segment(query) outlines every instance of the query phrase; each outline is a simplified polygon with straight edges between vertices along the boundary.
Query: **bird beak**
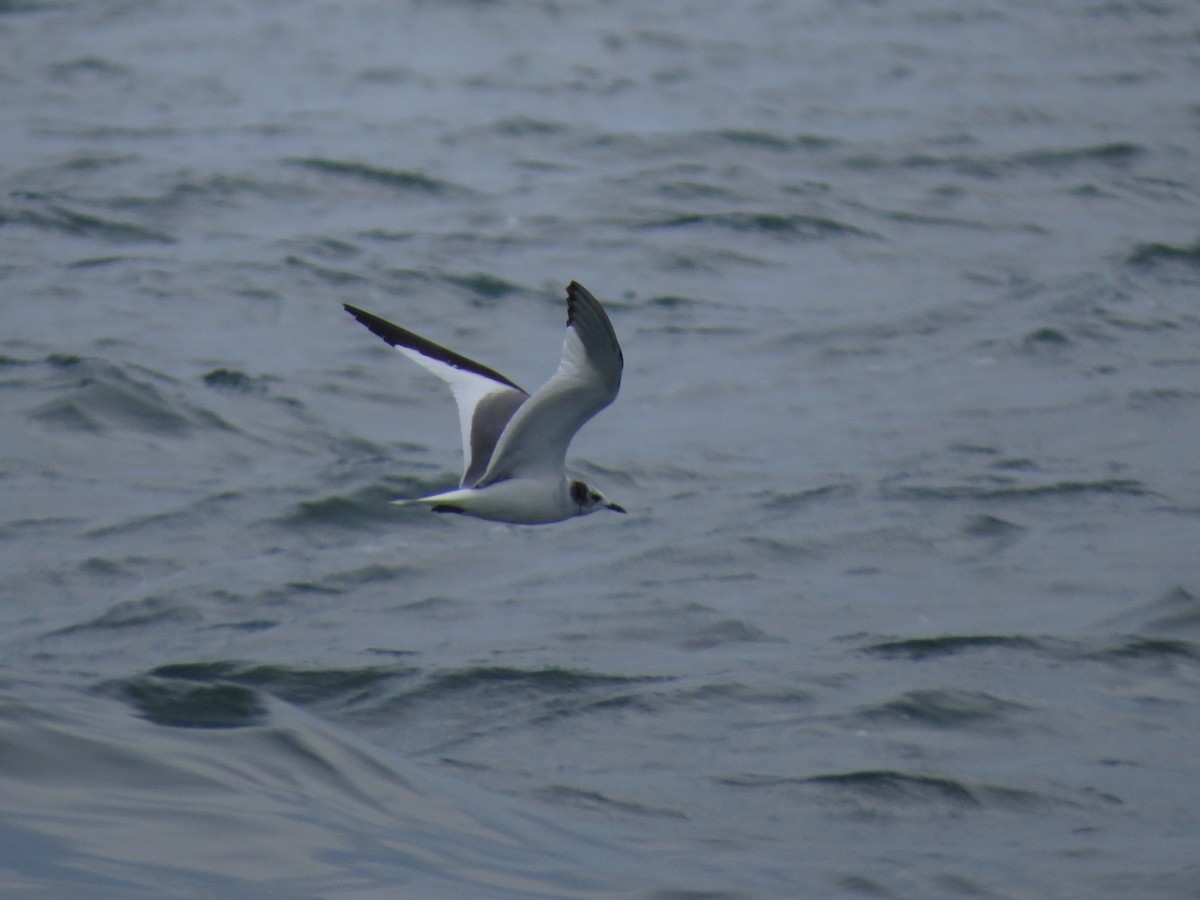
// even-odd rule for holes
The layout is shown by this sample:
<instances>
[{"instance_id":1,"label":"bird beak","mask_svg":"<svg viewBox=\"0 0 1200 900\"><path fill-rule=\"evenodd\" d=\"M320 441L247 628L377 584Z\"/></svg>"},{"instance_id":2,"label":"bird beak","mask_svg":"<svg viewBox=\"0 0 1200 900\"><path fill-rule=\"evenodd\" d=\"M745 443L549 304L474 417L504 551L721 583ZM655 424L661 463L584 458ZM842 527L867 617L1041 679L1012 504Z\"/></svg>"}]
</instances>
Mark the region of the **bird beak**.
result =
<instances>
[{"instance_id":1,"label":"bird beak","mask_svg":"<svg viewBox=\"0 0 1200 900\"><path fill-rule=\"evenodd\" d=\"M611 502L607 504L607 508L612 510L623 514L627 513L627 510L621 506L615 503Z\"/></svg>"}]
</instances>

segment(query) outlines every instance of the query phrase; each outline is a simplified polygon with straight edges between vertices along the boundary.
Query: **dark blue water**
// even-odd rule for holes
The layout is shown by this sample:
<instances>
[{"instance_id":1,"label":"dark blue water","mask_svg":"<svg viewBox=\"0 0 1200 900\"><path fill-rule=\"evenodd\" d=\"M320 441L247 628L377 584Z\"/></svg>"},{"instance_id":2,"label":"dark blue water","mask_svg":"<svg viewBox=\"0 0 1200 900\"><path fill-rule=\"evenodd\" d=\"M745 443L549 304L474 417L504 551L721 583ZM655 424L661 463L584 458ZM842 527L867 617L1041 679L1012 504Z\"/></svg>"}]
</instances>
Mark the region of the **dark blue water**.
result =
<instances>
[{"instance_id":1,"label":"dark blue water","mask_svg":"<svg viewBox=\"0 0 1200 900\"><path fill-rule=\"evenodd\" d=\"M1200 893L1197 739L1200 735L1200 105L1200 15L1191 3L606 3L427 0L326 3L30 2L0 4L0 685L0 894L16 898L1036 897L1175 898ZM438 516L388 503L454 485L459 472L457 418L445 387L374 339L340 309L348 301L460 350L532 388L556 367L569 279L605 301L626 353L623 393L574 442L570 467L631 511L532 529Z\"/></svg>"}]
</instances>

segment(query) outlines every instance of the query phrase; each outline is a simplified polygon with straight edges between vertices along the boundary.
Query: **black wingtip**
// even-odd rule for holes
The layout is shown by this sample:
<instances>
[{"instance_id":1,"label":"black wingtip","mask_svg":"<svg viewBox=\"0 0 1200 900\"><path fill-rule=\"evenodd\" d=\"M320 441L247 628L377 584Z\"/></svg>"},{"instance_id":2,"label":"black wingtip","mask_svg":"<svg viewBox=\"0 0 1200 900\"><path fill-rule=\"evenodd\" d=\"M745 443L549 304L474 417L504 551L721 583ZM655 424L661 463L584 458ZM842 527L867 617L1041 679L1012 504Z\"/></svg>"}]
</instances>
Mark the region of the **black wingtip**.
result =
<instances>
[{"instance_id":1,"label":"black wingtip","mask_svg":"<svg viewBox=\"0 0 1200 900\"><path fill-rule=\"evenodd\" d=\"M391 346L407 348L456 368L471 372L523 393L527 393L518 385L494 370L480 364L386 320L344 302L343 308L369 330Z\"/></svg>"},{"instance_id":2,"label":"black wingtip","mask_svg":"<svg viewBox=\"0 0 1200 900\"><path fill-rule=\"evenodd\" d=\"M623 366L624 360L620 345L610 319L599 300L577 281L572 280L567 287L567 328L576 324L577 309L581 306L594 310L594 318L598 320L601 326L607 333L612 345Z\"/></svg>"},{"instance_id":3,"label":"black wingtip","mask_svg":"<svg viewBox=\"0 0 1200 900\"><path fill-rule=\"evenodd\" d=\"M567 297L567 310L568 314L566 323L568 327L574 323L576 305L580 300L579 293L589 294L586 288L573 279L568 285L566 289Z\"/></svg>"},{"instance_id":4,"label":"black wingtip","mask_svg":"<svg viewBox=\"0 0 1200 900\"><path fill-rule=\"evenodd\" d=\"M396 344L396 332L404 332L402 330L383 319L347 303L343 303L344 310L375 334L391 344Z\"/></svg>"}]
</instances>

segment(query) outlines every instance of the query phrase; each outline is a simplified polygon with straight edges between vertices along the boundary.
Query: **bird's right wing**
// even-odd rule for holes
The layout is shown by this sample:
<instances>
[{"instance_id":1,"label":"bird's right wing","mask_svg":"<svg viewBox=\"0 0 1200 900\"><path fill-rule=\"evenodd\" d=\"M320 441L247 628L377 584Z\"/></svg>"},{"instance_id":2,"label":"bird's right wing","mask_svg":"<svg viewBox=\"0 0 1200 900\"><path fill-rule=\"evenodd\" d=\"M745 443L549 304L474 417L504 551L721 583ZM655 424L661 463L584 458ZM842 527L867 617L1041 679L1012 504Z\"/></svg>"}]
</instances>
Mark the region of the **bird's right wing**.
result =
<instances>
[{"instance_id":1,"label":"bird's right wing","mask_svg":"<svg viewBox=\"0 0 1200 900\"><path fill-rule=\"evenodd\" d=\"M463 445L464 471L461 486L474 486L487 469L498 441L508 422L530 395L501 374L390 322L345 303L344 308L368 329L406 356L439 377L449 385L458 407Z\"/></svg>"}]
</instances>

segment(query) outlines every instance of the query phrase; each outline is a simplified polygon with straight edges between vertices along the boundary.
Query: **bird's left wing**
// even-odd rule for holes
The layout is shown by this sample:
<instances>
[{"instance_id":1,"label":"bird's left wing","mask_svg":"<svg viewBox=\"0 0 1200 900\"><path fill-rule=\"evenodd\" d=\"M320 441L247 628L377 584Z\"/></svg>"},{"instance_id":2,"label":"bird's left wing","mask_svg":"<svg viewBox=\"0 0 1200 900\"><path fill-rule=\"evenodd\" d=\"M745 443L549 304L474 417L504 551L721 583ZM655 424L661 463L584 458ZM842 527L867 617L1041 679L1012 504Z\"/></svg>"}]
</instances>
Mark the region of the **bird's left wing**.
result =
<instances>
[{"instance_id":1,"label":"bird's left wing","mask_svg":"<svg viewBox=\"0 0 1200 900\"><path fill-rule=\"evenodd\" d=\"M517 410L501 435L486 471L477 484L481 487L507 478L546 473L556 474L562 471L568 446L580 427L615 399L620 388L623 366L623 355L613 327L604 309L592 294L576 282L571 282L567 289L568 320L561 361L554 375Z\"/></svg>"}]
</instances>

